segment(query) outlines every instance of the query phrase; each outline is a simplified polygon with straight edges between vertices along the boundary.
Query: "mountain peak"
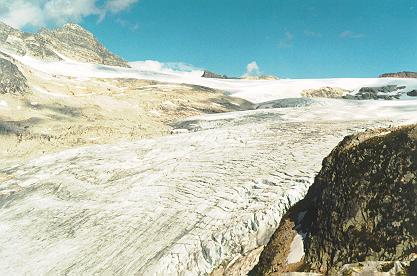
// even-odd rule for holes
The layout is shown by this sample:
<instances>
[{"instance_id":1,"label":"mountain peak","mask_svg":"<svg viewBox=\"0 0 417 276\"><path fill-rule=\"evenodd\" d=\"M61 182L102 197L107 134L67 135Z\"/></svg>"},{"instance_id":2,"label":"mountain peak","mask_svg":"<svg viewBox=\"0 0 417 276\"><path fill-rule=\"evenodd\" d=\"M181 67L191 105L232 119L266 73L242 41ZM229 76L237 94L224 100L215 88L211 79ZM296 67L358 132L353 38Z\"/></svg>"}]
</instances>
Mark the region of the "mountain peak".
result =
<instances>
[{"instance_id":1,"label":"mountain peak","mask_svg":"<svg viewBox=\"0 0 417 276\"><path fill-rule=\"evenodd\" d=\"M54 61L61 60L61 56L65 56L76 61L101 64L113 66L128 67L127 62L109 51L95 38L93 34L79 25L74 23L68 23L59 28L51 30L44 27L36 33L25 33L18 30L14 29L6 24L0 22L0 49L19 55L29 55L43 60Z\"/></svg>"}]
</instances>

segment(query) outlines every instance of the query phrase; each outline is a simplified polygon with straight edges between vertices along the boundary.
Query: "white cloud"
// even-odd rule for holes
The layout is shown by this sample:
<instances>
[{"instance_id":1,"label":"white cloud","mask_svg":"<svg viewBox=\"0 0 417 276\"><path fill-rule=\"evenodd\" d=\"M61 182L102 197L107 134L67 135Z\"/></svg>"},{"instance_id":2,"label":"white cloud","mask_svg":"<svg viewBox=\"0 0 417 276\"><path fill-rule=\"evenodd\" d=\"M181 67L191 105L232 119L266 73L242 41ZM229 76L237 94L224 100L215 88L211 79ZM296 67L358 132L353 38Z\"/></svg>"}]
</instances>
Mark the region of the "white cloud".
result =
<instances>
[{"instance_id":1,"label":"white cloud","mask_svg":"<svg viewBox=\"0 0 417 276\"><path fill-rule=\"evenodd\" d=\"M127 9L137 2L139 0L107 0L104 2L97 0L12 0L0 0L0 20L16 28L21 28L29 26L38 27L42 27L48 25L61 25L68 22L79 22L84 18L91 15L96 16L101 20L109 12L118 13Z\"/></svg>"},{"instance_id":2,"label":"white cloud","mask_svg":"<svg viewBox=\"0 0 417 276\"><path fill-rule=\"evenodd\" d=\"M43 26L45 23L44 19L42 15L42 10L39 6L39 2L21 1L17 0L12 2L5 0L0 0L0 20L7 24L17 28L20 28L26 25Z\"/></svg>"},{"instance_id":3,"label":"white cloud","mask_svg":"<svg viewBox=\"0 0 417 276\"><path fill-rule=\"evenodd\" d=\"M57 24L62 24L68 22L68 21L79 22L85 17L91 15L100 15L101 11L96 6L95 0L51 0L46 2L43 8L44 15L48 21L51 21Z\"/></svg>"},{"instance_id":4,"label":"white cloud","mask_svg":"<svg viewBox=\"0 0 417 276\"><path fill-rule=\"evenodd\" d=\"M181 62L171 62L163 63L158 61L152 60L144 60L146 61L141 61L129 62L129 65L133 68L142 71L147 71L161 73L187 72L202 71L202 69L201 69L189 64Z\"/></svg>"},{"instance_id":5,"label":"white cloud","mask_svg":"<svg viewBox=\"0 0 417 276\"><path fill-rule=\"evenodd\" d=\"M365 35L361 33L357 33L347 30L348 31L344 31L339 34L340 39L341 38L348 39L353 39L364 38L365 36Z\"/></svg>"},{"instance_id":6,"label":"white cloud","mask_svg":"<svg viewBox=\"0 0 417 276\"><path fill-rule=\"evenodd\" d=\"M253 61L246 66L246 71L244 75L243 75L244 77L251 76L259 76L261 73L260 69L256 61Z\"/></svg>"},{"instance_id":7,"label":"white cloud","mask_svg":"<svg viewBox=\"0 0 417 276\"><path fill-rule=\"evenodd\" d=\"M279 41L278 46L280 48L290 48L292 45L294 38L294 36L292 32L286 31L285 34L284 38L283 38Z\"/></svg>"},{"instance_id":8,"label":"white cloud","mask_svg":"<svg viewBox=\"0 0 417 276\"><path fill-rule=\"evenodd\" d=\"M106 6L108 10L115 13L128 9L131 5L132 5L139 1L137 0L108 0Z\"/></svg>"}]
</instances>

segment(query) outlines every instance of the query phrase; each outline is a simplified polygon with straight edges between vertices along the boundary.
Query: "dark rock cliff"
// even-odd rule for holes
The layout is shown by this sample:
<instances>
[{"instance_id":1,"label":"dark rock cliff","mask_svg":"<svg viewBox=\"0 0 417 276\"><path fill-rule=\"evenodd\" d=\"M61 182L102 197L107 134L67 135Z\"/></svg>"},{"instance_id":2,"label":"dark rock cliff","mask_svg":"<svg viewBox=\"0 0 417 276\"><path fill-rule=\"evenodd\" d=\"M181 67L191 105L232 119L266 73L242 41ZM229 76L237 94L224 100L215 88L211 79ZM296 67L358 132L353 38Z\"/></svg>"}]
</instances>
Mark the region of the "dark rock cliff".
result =
<instances>
[{"instance_id":1,"label":"dark rock cliff","mask_svg":"<svg viewBox=\"0 0 417 276\"><path fill-rule=\"evenodd\" d=\"M333 275L346 264L377 261L409 261L417 255L417 125L388 129L381 129L346 137L323 162L323 167L303 200L289 210L283 221L262 254L259 263L252 272L252 275L266 275L274 272L297 271L313 271ZM277 244L288 244L297 232L305 234L304 245L305 255L301 263L296 268L286 265L286 256L278 256L282 250L275 248ZM290 230L284 225L294 225Z\"/></svg>"}]
</instances>

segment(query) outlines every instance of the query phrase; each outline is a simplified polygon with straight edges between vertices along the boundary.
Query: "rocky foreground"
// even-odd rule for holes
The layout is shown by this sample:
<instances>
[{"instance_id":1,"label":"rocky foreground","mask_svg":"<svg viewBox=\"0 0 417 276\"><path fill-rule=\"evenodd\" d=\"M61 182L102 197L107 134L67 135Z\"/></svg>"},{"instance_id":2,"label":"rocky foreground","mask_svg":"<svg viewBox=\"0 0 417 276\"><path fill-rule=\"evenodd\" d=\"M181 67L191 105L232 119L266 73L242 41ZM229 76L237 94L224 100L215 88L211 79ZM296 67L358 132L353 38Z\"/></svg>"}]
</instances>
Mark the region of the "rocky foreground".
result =
<instances>
[{"instance_id":1,"label":"rocky foreground","mask_svg":"<svg viewBox=\"0 0 417 276\"><path fill-rule=\"evenodd\" d=\"M389 275L417 275L417 125L398 128L380 129L346 137L323 162L323 167L303 200L291 209L284 218L260 257L260 261L251 274L256 275L269 275L276 272L297 271L310 271L323 273L327 275L335 275L338 271L342 276L360 272L365 273L389 272ZM298 245L304 251L297 260L291 262L291 247L300 235L304 241Z\"/></svg>"}]
</instances>

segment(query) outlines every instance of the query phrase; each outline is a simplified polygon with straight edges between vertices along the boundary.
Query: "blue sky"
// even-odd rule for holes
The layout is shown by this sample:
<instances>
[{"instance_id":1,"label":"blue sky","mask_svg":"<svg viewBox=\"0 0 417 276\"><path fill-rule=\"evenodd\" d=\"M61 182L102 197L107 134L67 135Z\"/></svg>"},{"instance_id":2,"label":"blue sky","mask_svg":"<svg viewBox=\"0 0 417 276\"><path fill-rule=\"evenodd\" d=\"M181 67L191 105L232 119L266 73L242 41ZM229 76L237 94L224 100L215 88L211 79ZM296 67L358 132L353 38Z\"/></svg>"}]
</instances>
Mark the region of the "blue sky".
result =
<instances>
[{"instance_id":1,"label":"blue sky","mask_svg":"<svg viewBox=\"0 0 417 276\"><path fill-rule=\"evenodd\" d=\"M407 70L417 71L417 0L242 0L108 0L125 6L114 10L107 9L105 15L93 10L75 18L80 24L94 33L105 46L115 53L130 61L151 59L166 62L183 62L217 72L235 76L242 75L248 63L256 61L262 73L294 78L343 77L372 77L384 72ZM104 0L90 0L98 7L108 7ZM37 24L23 25L23 28L34 28ZM49 20L45 24L56 25L57 21ZM74 19L69 16L66 21Z\"/></svg>"}]
</instances>

